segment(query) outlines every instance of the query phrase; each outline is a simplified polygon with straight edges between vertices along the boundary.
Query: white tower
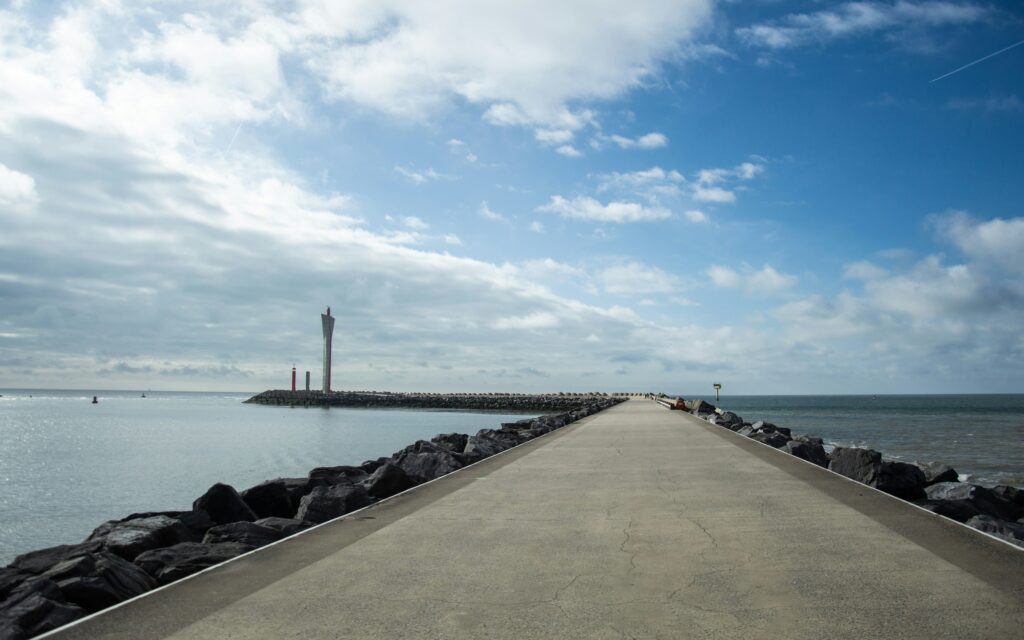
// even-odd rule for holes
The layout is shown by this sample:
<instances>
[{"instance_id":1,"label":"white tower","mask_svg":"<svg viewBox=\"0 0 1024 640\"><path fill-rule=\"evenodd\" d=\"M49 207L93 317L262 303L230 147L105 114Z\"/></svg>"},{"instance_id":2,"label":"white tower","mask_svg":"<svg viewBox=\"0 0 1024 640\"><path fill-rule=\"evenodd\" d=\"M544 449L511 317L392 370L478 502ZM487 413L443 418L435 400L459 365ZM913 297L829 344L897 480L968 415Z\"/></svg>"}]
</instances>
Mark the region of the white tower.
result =
<instances>
[{"instance_id":1,"label":"white tower","mask_svg":"<svg viewBox=\"0 0 1024 640\"><path fill-rule=\"evenodd\" d=\"M331 316L330 307L328 307L325 314L321 314L324 346L323 361L323 392L326 394L331 392L331 372L332 350L332 338L335 318Z\"/></svg>"}]
</instances>

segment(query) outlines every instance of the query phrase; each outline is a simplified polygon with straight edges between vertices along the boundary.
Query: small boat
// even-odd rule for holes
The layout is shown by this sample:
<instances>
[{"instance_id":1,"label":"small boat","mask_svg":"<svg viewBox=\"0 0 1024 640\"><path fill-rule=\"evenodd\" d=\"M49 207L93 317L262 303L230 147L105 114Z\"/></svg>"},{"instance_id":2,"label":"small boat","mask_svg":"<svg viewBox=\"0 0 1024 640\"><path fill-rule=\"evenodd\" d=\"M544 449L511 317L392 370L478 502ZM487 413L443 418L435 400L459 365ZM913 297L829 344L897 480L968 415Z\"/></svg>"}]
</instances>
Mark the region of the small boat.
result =
<instances>
[{"instance_id":1,"label":"small boat","mask_svg":"<svg viewBox=\"0 0 1024 640\"><path fill-rule=\"evenodd\" d=\"M98 397L93 395L92 404L98 404Z\"/></svg>"}]
</instances>

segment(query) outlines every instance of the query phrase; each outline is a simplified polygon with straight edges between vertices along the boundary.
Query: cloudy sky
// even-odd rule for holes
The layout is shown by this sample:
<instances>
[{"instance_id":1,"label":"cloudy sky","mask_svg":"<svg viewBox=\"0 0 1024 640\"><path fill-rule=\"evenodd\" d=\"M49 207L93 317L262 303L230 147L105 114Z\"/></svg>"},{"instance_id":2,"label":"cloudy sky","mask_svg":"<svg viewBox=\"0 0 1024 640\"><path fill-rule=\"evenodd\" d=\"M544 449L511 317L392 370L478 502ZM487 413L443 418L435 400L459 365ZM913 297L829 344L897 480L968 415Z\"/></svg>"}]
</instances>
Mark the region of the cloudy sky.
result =
<instances>
[{"instance_id":1,"label":"cloudy sky","mask_svg":"<svg viewBox=\"0 0 1024 640\"><path fill-rule=\"evenodd\" d=\"M459 390L660 390L702 394L718 381L733 393L1024 392L1024 45L965 67L1024 38L1024 11L1018 3L944 0L793 1L629 0L480 2L473 0L302 0L15 2L0 10L0 387L255 390L286 387L292 363L319 378L320 312L329 304L337 317L334 380L337 388Z\"/></svg>"}]
</instances>

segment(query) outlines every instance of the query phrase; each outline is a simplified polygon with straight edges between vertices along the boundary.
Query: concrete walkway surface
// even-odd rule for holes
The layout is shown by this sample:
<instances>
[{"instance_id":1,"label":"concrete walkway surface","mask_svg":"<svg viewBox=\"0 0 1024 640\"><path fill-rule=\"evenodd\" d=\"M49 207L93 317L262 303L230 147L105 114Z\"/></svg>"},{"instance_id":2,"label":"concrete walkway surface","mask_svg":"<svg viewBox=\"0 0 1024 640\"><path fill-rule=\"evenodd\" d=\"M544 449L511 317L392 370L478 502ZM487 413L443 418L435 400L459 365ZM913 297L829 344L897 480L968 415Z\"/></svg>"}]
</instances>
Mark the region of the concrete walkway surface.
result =
<instances>
[{"instance_id":1,"label":"concrete walkway surface","mask_svg":"<svg viewBox=\"0 0 1024 640\"><path fill-rule=\"evenodd\" d=\"M515 638L929 638L1024 638L1024 552L695 418L642 399L634 399L540 439L355 514L94 617L57 634L61 638Z\"/></svg>"}]
</instances>

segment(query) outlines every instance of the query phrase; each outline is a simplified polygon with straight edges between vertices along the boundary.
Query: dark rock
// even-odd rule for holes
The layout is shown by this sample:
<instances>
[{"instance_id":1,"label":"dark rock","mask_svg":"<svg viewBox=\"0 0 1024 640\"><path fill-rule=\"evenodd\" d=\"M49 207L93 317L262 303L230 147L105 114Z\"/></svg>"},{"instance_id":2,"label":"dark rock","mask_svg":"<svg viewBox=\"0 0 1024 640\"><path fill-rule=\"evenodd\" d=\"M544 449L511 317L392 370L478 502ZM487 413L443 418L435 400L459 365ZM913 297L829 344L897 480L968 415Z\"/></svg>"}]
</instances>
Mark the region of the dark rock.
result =
<instances>
[{"instance_id":1,"label":"dark rock","mask_svg":"<svg viewBox=\"0 0 1024 640\"><path fill-rule=\"evenodd\" d=\"M297 510L299 502L303 496L308 494L313 488L322 484L307 477L302 478L278 478L274 482L283 482L286 489L292 508L292 515Z\"/></svg>"},{"instance_id":2,"label":"dark rock","mask_svg":"<svg viewBox=\"0 0 1024 640\"><path fill-rule=\"evenodd\" d=\"M67 603L54 583L48 579L34 578L22 583L4 602L0 603L0 638L7 640L19 640L33 637L67 624L85 616L88 612L77 606Z\"/></svg>"},{"instance_id":3,"label":"dark rock","mask_svg":"<svg viewBox=\"0 0 1024 640\"><path fill-rule=\"evenodd\" d=\"M918 463L917 465L924 474L926 485L931 485L942 482L957 482L959 477L958 473L950 466L942 463L934 462L928 462L926 463Z\"/></svg>"},{"instance_id":4,"label":"dark rock","mask_svg":"<svg viewBox=\"0 0 1024 640\"><path fill-rule=\"evenodd\" d=\"M366 489L358 485L337 484L337 485L315 487L312 492L302 498L296 515L297 519L319 524L368 505L370 501Z\"/></svg>"},{"instance_id":5,"label":"dark rock","mask_svg":"<svg viewBox=\"0 0 1024 640\"><path fill-rule=\"evenodd\" d=\"M164 515L151 516L105 522L90 534L89 540L102 540L105 549L120 556L130 562L139 554L150 549L164 547L187 541L194 541L194 533L178 519Z\"/></svg>"},{"instance_id":6,"label":"dark rock","mask_svg":"<svg viewBox=\"0 0 1024 640\"><path fill-rule=\"evenodd\" d=\"M1016 523L1008 522L984 515L981 515L970 518L966 523L967 525L984 532L1021 546L1024 546L1024 525Z\"/></svg>"},{"instance_id":7,"label":"dark rock","mask_svg":"<svg viewBox=\"0 0 1024 640\"><path fill-rule=\"evenodd\" d=\"M936 484L926 488L927 499L939 501L967 501L982 514L1009 521L1014 521L1024 515L1024 509L1014 503L1004 499L989 489L968 483L948 482Z\"/></svg>"},{"instance_id":8,"label":"dark rock","mask_svg":"<svg viewBox=\"0 0 1024 640\"><path fill-rule=\"evenodd\" d=\"M1005 485L998 485L991 490L996 496L1002 499L1015 504L1024 508L1024 491L1016 487Z\"/></svg>"},{"instance_id":9,"label":"dark rock","mask_svg":"<svg viewBox=\"0 0 1024 640\"><path fill-rule=\"evenodd\" d=\"M737 430L738 434L743 436L748 437L752 436L755 432L754 426L744 426Z\"/></svg>"},{"instance_id":10,"label":"dark rock","mask_svg":"<svg viewBox=\"0 0 1024 640\"><path fill-rule=\"evenodd\" d=\"M382 457L375 460L369 460L364 462L359 466L368 474L372 474L378 468L384 464L390 462L391 458Z\"/></svg>"},{"instance_id":11,"label":"dark rock","mask_svg":"<svg viewBox=\"0 0 1024 640\"><path fill-rule=\"evenodd\" d=\"M764 433L778 433L784 435L789 438L791 438L791 429L784 427L780 427L771 423L762 423L762 426L756 429L758 431Z\"/></svg>"},{"instance_id":12,"label":"dark rock","mask_svg":"<svg viewBox=\"0 0 1024 640\"><path fill-rule=\"evenodd\" d=\"M467 462L474 462L491 456L501 452L508 448L505 444L493 438L477 435L468 437L463 453Z\"/></svg>"},{"instance_id":13,"label":"dark rock","mask_svg":"<svg viewBox=\"0 0 1024 640\"><path fill-rule=\"evenodd\" d=\"M279 530L250 522L241 521L234 523L215 526L208 531L202 541L203 544L212 544L228 542L236 542L256 548L266 545L281 539L282 535Z\"/></svg>"},{"instance_id":14,"label":"dark rock","mask_svg":"<svg viewBox=\"0 0 1024 640\"><path fill-rule=\"evenodd\" d=\"M151 590L157 586L156 582L144 571L132 563L113 553L102 551L89 555L85 555L64 561L56 565L42 575L55 583L66 600L91 612L95 612Z\"/></svg>"},{"instance_id":15,"label":"dark rock","mask_svg":"<svg viewBox=\"0 0 1024 640\"><path fill-rule=\"evenodd\" d=\"M22 572L36 575L44 572L53 566L70 558L95 552L100 550L103 544L101 540L94 540L72 545L60 545L30 552L17 556L10 566Z\"/></svg>"},{"instance_id":16,"label":"dark rock","mask_svg":"<svg viewBox=\"0 0 1024 640\"><path fill-rule=\"evenodd\" d=\"M257 520L254 524L277 530L281 535L282 538L287 537L313 526L313 523L295 519L287 518L270 517Z\"/></svg>"},{"instance_id":17,"label":"dark rock","mask_svg":"<svg viewBox=\"0 0 1024 640\"><path fill-rule=\"evenodd\" d=\"M965 500L934 500L926 499L924 500L915 502L918 506L948 518L964 523L976 516L981 515L981 511L970 502Z\"/></svg>"},{"instance_id":18,"label":"dark rock","mask_svg":"<svg viewBox=\"0 0 1024 640\"><path fill-rule=\"evenodd\" d=\"M319 467L310 471L309 478L315 486L321 485L344 484L355 484L366 479L367 474L362 468L346 465L331 467Z\"/></svg>"},{"instance_id":19,"label":"dark rock","mask_svg":"<svg viewBox=\"0 0 1024 640\"><path fill-rule=\"evenodd\" d=\"M402 468L390 463L386 463L374 471L363 484L370 496L378 501L401 492L415 485Z\"/></svg>"},{"instance_id":20,"label":"dark rock","mask_svg":"<svg viewBox=\"0 0 1024 640\"><path fill-rule=\"evenodd\" d=\"M446 451L433 453L414 453L406 454L396 460L395 465L402 469L409 478L417 485L434 479L463 467L463 463L452 454Z\"/></svg>"},{"instance_id":21,"label":"dark rock","mask_svg":"<svg viewBox=\"0 0 1024 640\"><path fill-rule=\"evenodd\" d=\"M738 425L742 425L743 421L741 417L730 411L725 411L717 417L716 423L725 426Z\"/></svg>"},{"instance_id":22,"label":"dark rock","mask_svg":"<svg viewBox=\"0 0 1024 640\"><path fill-rule=\"evenodd\" d=\"M815 443L796 440L795 439L786 443L785 448L788 453L802 459L806 460L824 468L828 467L829 461L824 449L820 443Z\"/></svg>"},{"instance_id":23,"label":"dark rock","mask_svg":"<svg viewBox=\"0 0 1024 640\"><path fill-rule=\"evenodd\" d=\"M798 434L792 436L794 440L814 445L819 445L823 447L824 443L823 438L817 437Z\"/></svg>"},{"instance_id":24,"label":"dark rock","mask_svg":"<svg viewBox=\"0 0 1024 640\"><path fill-rule=\"evenodd\" d=\"M469 435L458 433L450 433L448 434L440 434L431 438L431 442L443 447L454 453L462 453L466 445Z\"/></svg>"},{"instance_id":25,"label":"dark rock","mask_svg":"<svg viewBox=\"0 0 1024 640\"><path fill-rule=\"evenodd\" d=\"M259 518L242 499L234 488L229 485L218 483L209 488L206 493L193 503L193 511L203 510L207 512L212 520L218 524L226 524L239 521L253 521Z\"/></svg>"},{"instance_id":26,"label":"dark rock","mask_svg":"<svg viewBox=\"0 0 1024 640\"><path fill-rule=\"evenodd\" d=\"M225 561L252 550L250 546L234 542L228 542L213 544L204 544L192 542L185 542L166 548L147 551L136 558L135 563L160 584L164 585Z\"/></svg>"},{"instance_id":27,"label":"dark rock","mask_svg":"<svg viewBox=\"0 0 1024 640\"><path fill-rule=\"evenodd\" d=\"M877 480L874 486L880 490L903 499L913 500L925 497L926 478L924 473L916 465L892 461L883 461L880 466Z\"/></svg>"},{"instance_id":28,"label":"dark rock","mask_svg":"<svg viewBox=\"0 0 1024 640\"><path fill-rule=\"evenodd\" d=\"M836 448L830 456L829 469L835 472L864 484L873 486L877 482L881 461L881 453L870 449L852 448Z\"/></svg>"},{"instance_id":29,"label":"dark rock","mask_svg":"<svg viewBox=\"0 0 1024 640\"><path fill-rule=\"evenodd\" d=\"M275 517L288 518L294 515L298 505L293 505L288 487L283 480L278 479L265 482L245 490L240 495L243 500L259 518Z\"/></svg>"},{"instance_id":30,"label":"dark rock","mask_svg":"<svg viewBox=\"0 0 1024 640\"><path fill-rule=\"evenodd\" d=\"M18 570L12 567L0 568L0 603L6 600L12 591L32 575Z\"/></svg>"},{"instance_id":31,"label":"dark rock","mask_svg":"<svg viewBox=\"0 0 1024 640\"><path fill-rule=\"evenodd\" d=\"M775 448L780 448L785 447L790 440L788 436L780 433L772 433L758 432L751 435L750 438L757 441Z\"/></svg>"}]
</instances>

